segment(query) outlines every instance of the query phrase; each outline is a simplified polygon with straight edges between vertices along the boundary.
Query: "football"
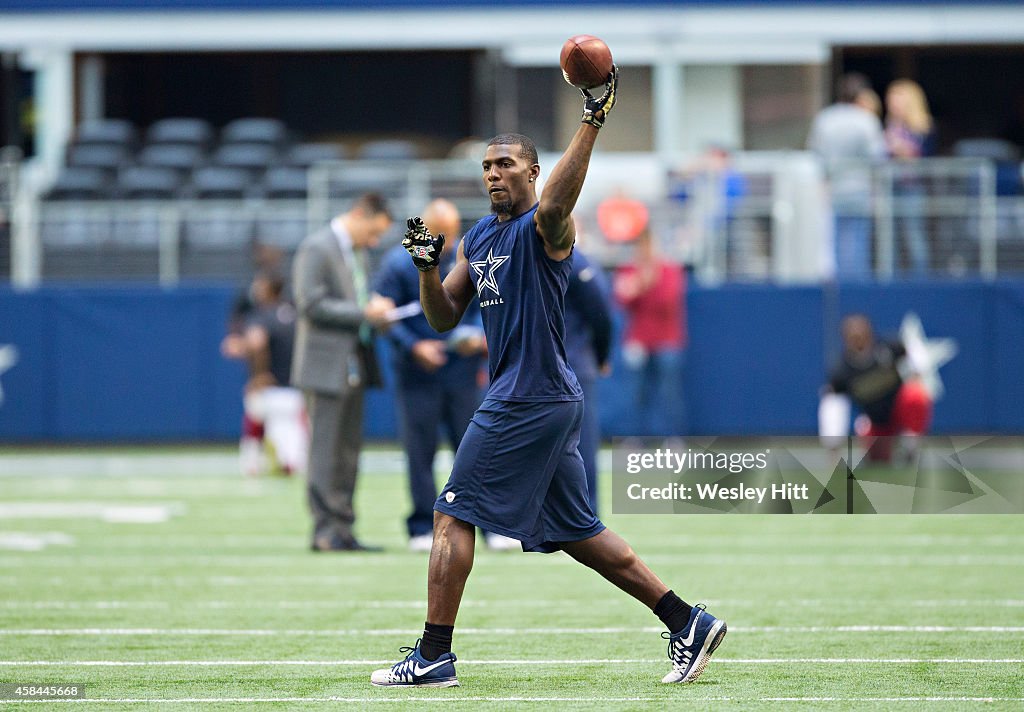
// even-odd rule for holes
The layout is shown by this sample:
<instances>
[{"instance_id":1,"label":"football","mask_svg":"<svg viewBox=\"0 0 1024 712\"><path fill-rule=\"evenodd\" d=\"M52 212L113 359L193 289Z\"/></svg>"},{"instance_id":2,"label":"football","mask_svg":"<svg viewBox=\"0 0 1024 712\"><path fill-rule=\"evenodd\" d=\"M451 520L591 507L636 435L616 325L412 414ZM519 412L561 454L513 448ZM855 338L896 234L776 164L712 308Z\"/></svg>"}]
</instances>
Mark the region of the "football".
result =
<instances>
[{"instance_id":1,"label":"football","mask_svg":"<svg viewBox=\"0 0 1024 712\"><path fill-rule=\"evenodd\" d=\"M563 45L560 56L560 65L566 81L579 88L590 89L604 84L612 70L613 62L610 50L603 40L593 36L584 34L575 36L567 40Z\"/></svg>"}]
</instances>

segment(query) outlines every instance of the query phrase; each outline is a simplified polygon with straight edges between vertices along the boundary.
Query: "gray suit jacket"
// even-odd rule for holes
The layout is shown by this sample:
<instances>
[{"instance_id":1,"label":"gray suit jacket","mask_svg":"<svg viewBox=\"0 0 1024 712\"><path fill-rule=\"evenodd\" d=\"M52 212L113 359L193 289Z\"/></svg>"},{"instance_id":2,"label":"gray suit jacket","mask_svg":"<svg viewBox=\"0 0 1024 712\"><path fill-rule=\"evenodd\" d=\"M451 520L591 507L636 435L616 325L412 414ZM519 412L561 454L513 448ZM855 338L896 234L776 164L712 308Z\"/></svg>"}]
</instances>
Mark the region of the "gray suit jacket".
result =
<instances>
[{"instance_id":1,"label":"gray suit jacket","mask_svg":"<svg viewBox=\"0 0 1024 712\"><path fill-rule=\"evenodd\" d=\"M350 389L379 384L379 372L372 344L361 344L358 332L364 321L358 302L352 270L333 231L327 226L303 239L296 253L293 266L293 289L298 315L291 378L292 385L301 389L339 395Z\"/></svg>"}]
</instances>

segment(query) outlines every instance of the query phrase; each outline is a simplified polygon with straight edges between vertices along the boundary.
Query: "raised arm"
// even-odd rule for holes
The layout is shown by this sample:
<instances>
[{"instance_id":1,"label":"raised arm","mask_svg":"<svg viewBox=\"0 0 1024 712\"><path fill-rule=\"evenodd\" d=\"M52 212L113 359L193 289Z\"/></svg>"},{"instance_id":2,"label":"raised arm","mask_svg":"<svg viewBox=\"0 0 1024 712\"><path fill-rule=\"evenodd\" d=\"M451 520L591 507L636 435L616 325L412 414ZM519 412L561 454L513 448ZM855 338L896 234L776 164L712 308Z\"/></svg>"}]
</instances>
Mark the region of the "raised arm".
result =
<instances>
[{"instance_id":1,"label":"raised arm","mask_svg":"<svg viewBox=\"0 0 1024 712\"><path fill-rule=\"evenodd\" d=\"M586 90L581 90L586 101L581 124L562 157L551 172L540 199L535 217L538 233L544 242L546 252L551 259L562 260L569 256L575 239L575 229L571 215L582 188L598 133L615 101L619 69L615 66L608 79L607 89L601 97L595 98Z\"/></svg>"}]
</instances>

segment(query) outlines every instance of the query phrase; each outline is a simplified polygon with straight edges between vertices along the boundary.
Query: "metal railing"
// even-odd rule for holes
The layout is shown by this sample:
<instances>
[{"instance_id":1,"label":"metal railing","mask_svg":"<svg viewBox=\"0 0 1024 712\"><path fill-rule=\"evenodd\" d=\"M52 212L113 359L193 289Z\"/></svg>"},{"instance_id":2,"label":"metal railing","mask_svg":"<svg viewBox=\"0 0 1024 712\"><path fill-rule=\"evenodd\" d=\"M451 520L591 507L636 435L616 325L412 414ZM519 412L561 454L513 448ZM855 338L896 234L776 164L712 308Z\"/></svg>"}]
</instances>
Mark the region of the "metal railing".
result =
<instances>
[{"instance_id":1,"label":"metal railing","mask_svg":"<svg viewBox=\"0 0 1024 712\"><path fill-rule=\"evenodd\" d=\"M640 195L650 207L652 227L665 255L692 266L697 278L708 283L735 281L817 282L831 277L833 216L855 216L869 224L869 275L884 281L920 273L954 279L973 275L988 279L1004 273L1024 273L1024 197L997 195L994 164L980 159L926 159L911 163L856 164L843 169L856 172L861 199L850 201L851 183L832 165L826 182L823 168L810 153L737 153L725 168L671 174L650 196ZM347 161L318 164L309 170L308 199L290 200L56 201L17 197L17 164L0 164L0 260L10 252L22 251L24 264L0 263L5 274L34 275L35 281L64 279L141 280L170 285L189 279L245 279L252 272L252 245L270 243L288 256L308 233L345 208L357 194L376 189L388 199L397 218L419 213L434 196L451 199L459 206L466 227L490 211L477 162L469 160L381 162ZM607 266L630 260L631 247L606 240L597 227L596 212L601 196L590 195L578 212L587 230L586 249ZM398 219L385 243L395 243L404 225Z\"/></svg>"},{"instance_id":2,"label":"metal railing","mask_svg":"<svg viewBox=\"0 0 1024 712\"><path fill-rule=\"evenodd\" d=\"M307 200L247 200L141 201L43 201L40 206L36 226L41 255L41 275L42 279L120 279L154 281L170 286L184 279L247 279L252 271L252 248L255 243L275 246L286 254L291 253L310 229Z\"/></svg>"},{"instance_id":3,"label":"metal railing","mask_svg":"<svg viewBox=\"0 0 1024 712\"><path fill-rule=\"evenodd\" d=\"M472 160L451 160L392 161L339 161L318 163L309 170L309 214L311 223L323 223L346 208L353 198L368 191L378 192L387 198L395 216L418 215L431 199L443 197L451 201L458 207L464 223L471 224L490 212L489 200L483 187L480 163Z\"/></svg>"},{"instance_id":4,"label":"metal railing","mask_svg":"<svg viewBox=\"0 0 1024 712\"><path fill-rule=\"evenodd\" d=\"M1024 273L1024 196L998 196L995 164L989 160L969 158L931 158L911 162L847 163L829 166L829 178L833 186L832 211L836 218L863 219L868 227L868 267L876 279L887 281L899 277L943 277L958 278L972 275L991 280L999 273ZM837 264L838 272L842 276L844 264ZM832 238L838 240L843 237L837 233Z\"/></svg>"},{"instance_id":5,"label":"metal railing","mask_svg":"<svg viewBox=\"0 0 1024 712\"><path fill-rule=\"evenodd\" d=\"M20 151L9 147L0 149L0 283L8 279L12 270L12 251L14 207L18 189Z\"/></svg>"}]
</instances>

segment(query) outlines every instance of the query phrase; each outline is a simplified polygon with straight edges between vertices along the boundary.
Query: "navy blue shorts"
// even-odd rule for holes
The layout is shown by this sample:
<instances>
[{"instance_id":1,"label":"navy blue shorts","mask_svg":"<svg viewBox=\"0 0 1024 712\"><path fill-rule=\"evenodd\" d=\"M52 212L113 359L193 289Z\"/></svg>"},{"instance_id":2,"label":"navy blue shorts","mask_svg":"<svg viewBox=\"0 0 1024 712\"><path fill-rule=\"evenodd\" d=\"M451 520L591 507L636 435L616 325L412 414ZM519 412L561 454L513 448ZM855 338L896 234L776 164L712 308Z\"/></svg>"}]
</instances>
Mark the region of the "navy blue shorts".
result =
<instances>
[{"instance_id":1,"label":"navy blue shorts","mask_svg":"<svg viewBox=\"0 0 1024 712\"><path fill-rule=\"evenodd\" d=\"M435 503L435 510L480 527L485 530L514 538L522 542L524 550L548 553L561 549L560 544L583 540L599 534L605 527L595 515L589 503L586 475L578 447L583 408L582 400L530 403L502 401L488 398L478 408L457 451L451 476Z\"/></svg>"}]
</instances>

